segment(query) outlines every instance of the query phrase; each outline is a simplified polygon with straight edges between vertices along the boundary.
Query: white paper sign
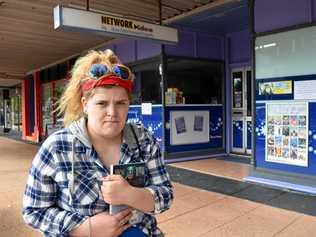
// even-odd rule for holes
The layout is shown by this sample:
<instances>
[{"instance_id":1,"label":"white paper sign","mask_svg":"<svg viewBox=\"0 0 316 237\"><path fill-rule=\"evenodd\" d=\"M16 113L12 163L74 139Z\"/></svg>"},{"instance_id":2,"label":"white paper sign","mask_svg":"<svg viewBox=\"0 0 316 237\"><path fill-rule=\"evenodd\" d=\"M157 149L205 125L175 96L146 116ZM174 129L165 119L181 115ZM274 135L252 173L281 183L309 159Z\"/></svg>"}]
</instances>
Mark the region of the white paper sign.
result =
<instances>
[{"instance_id":1,"label":"white paper sign","mask_svg":"<svg viewBox=\"0 0 316 237\"><path fill-rule=\"evenodd\" d=\"M294 98L295 100L300 99L308 100L309 99L311 100L316 99L316 80L305 80L303 81L295 81L294 84Z\"/></svg>"},{"instance_id":2,"label":"white paper sign","mask_svg":"<svg viewBox=\"0 0 316 237\"><path fill-rule=\"evenodd\" d=\"M142 111L142 115L152 115L152 103L142 103L141 106Z\"/></svg>"}]
</instances>

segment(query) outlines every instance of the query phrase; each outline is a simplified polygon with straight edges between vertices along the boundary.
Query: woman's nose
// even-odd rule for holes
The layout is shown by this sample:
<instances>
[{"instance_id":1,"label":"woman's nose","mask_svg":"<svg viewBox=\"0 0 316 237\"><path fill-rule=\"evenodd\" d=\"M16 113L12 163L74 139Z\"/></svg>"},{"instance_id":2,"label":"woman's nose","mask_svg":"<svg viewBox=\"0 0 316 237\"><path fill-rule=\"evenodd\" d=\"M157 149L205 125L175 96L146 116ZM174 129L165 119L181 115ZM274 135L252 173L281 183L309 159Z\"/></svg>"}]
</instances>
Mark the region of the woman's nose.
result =
<instances>
[{"instance_id":1,"label":"woman's nose","mask_svg":"<svg viewBox=\"0 0 316 237\"><path fill-rule=\"evenodd\" d=\"M107 114L108 116L112 116L113 117L116 113L116 109L114 104L110 104L109 106L108 104L107 110Z\"/></svg>"}]
</instances>

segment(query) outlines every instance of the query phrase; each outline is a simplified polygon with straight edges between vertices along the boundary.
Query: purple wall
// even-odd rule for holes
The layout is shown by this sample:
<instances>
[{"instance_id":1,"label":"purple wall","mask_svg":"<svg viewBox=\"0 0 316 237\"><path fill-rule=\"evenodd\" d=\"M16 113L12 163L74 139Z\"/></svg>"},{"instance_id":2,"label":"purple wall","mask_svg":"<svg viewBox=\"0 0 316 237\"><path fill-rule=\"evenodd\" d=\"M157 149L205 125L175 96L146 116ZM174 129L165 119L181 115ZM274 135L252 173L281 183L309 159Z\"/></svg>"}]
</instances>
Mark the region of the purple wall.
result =
<instances>
[{"instance_id":1,"label":"purple wall","mask_svg":"<svg viewBox=\"0 0 316 237\"><path fill-rule=\"evenodd\" d=\"M129 40L122 40L118 42L115 44L116 52L116 53L123 63L126 63L131 62L136 60L136 46L135 48L136 42L137 41L128 39Z\"/></svg>"},{"instance_id":2,"label":"purple wall","mask_svg":"<svg viewBox=\"0 0 316 237\"><path fill-rule=\"evenodd\" d=\"M185 56L190 57L194 57L196 54L195 50L196 40L195 36L196 36L194 32L191 32L179 31L179 40L178 44L174 45L166 45L166 53L169 55Z\"/></svg>"},{"instance_id":3,"label":"purple wall","mask_svg":"<svg viewBox=\"0 0 316 237\"><path fill-rule=\"evenodd\" d=\"M313 0L312 3L312 20L315 21L316 21L316 0Z\"/></svg>"},{"instance_id":4,"label":"purple wall","mask_svg":"<svg viewBox=\"0 0 316 237\"><path fill-rule=\"evenodd\" d=\"M161 44L155 43L151 41L145 40L137 40L137 50L136 48L137 56L137 60L145 59L159 55L161 50Z\"/></svg>"},{"instance_id":5,"label":"purple wall","mask_svg":"<svg viewBox=\"0 0 316 237\"><path fill-rule=\"evenodd\" d=\"M224 60L225 57L224 52L224 38L203 33L197 32L180 30L179 33L179 40L178 44L174 45L166 45L166 53L169 55L189 57L203 58L212 59L219 59ZM112 48L122 61L124 63L132 62L138 60L149 58L156 56L160 54L161 44L156 43L152 41L146 40L122 39L113 43L103 47L102 49L108 48Z\"/></svg>"},{"instance_id":6,"label":"purple wall","mask_svg":"<svg viewBox=\"0 0 316 237\"><path fill-rule=\"evenodd\" d=\"M166 53L169 55L179 56L192 57L200 58L215 59L219 59L224 60L224 53L223 38L221 37L211 35L204 33L189 31L185 31L181 30L179 33L179 43L176 45L166 45Z\"/></svg>"},{"instance_id":7,"label":"purple wall","mask_svg":"<svg viewBox=\"0 0 316 237\"><path fill-rule=\"evenodd\" d=\"M150 41L142 40L122 39L112 42L112 43L101 48L101 50L107 49L107 48L111 49L116 53L123 63L127 63L132 62L138 60L149 58L156 56L160 54L161 46L161 44L154 43Z\"/></svg>"},{"instance_id":8,"label":"purple wall","mask_svg":"<svg viewBox=\"0 0 316 237\"><path fill-rule=\"evenodd\" d=\"M255 0L255 30L257 33L262 32L283 28L289 26L310 22L315 18L316 7L315 6L316 0Z\"/></svg>"},{"instance_id":9,"label":"purple wall","mask_svg":"<svg viewBox=\"0 0 316 237\"><path fill-rule=\"evenodd\" d=\"M197 40L197 46L198 44L196 56L199 57L203 58L220 59L224 59L223 50L224 46L223 45L223 40L217 37L211 36L207 34L199 33L196 38Z\"/></svg>"},{"instance_id":10,"label":"purple wall","mask_svg":"<svg viewBox=\"0 0 316 237\"><path fill-rule=\"evenodd\" d=\"M250 38L250 34L248 30L245 31L237 32L226 35L226 36L228 40L228 46L227 44L228 50L228 57L225 61L229 64L247 63L250 64L251 57Z\"/></svg>"}]
</instances>

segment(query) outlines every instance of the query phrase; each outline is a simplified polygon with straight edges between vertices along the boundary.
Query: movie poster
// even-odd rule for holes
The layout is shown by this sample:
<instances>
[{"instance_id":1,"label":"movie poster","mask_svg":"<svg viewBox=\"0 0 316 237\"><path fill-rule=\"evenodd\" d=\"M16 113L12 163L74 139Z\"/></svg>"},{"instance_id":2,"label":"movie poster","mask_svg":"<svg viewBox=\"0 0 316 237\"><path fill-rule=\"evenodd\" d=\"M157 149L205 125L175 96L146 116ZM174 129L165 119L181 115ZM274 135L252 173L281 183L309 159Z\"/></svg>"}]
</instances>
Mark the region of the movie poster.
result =
<instances>
[{"instance_id":1,"label":"movie poster","mask_svg":"<svg viewBox=\"0 0 316 237\"><path fill-rule=\"evenodd\" d=\"M292 102L290 103L267 103L266 108L266 153L265 160L269 162L273 162L308 167L308 103L296 103Z\"/></svg>"}]
</instances>

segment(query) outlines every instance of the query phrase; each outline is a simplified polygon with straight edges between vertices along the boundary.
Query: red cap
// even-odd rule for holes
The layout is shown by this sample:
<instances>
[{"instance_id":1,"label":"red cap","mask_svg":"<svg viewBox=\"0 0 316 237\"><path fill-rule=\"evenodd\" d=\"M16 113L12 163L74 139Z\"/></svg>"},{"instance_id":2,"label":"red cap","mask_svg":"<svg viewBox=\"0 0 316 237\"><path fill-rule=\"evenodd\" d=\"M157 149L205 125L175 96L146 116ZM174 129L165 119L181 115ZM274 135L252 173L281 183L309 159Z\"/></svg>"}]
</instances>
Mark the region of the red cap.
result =
<instances>
[{"instance_id":1,"label":"red cap","mask_svg":"<svg viewBox=\"0 0 316 237\"><path fill-rule=\"evenodd\" d=\"M81 86L82 90L83 91L87 91L97 87L100 87L104 85L114 85L119 86L125 88L130 94L132 90L132 80L125 80L120 78L120 77L113 75L106 75L101 77L97 79L91 79L86 82Z\"/></svg>"}]
</instances>

